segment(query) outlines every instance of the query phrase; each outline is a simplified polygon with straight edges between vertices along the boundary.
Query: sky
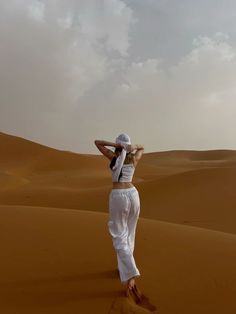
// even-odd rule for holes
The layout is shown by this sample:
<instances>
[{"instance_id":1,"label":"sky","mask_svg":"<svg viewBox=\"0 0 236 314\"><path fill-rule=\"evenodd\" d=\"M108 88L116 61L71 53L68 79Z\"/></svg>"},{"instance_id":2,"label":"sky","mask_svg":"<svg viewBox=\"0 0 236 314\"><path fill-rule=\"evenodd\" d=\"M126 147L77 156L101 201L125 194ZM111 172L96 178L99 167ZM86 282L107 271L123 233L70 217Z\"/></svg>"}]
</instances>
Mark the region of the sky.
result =
<instances>
[{"instance_id":1,"label":"sky","mask_svg":"<svg viewBox=\"0 0 236 314\"><path fill-rule=\"evenodd\" d=\"M128 133L133 144L143 144L146 153L151 152L186 149L191 150L236 149L236 0L178 0L39 0L0 0L0 131L25 138L44 145L59 149L88 154L100 154L94 144L95 139L106 140L112 143L120 133Z\"/></svg>"}]
</instances>

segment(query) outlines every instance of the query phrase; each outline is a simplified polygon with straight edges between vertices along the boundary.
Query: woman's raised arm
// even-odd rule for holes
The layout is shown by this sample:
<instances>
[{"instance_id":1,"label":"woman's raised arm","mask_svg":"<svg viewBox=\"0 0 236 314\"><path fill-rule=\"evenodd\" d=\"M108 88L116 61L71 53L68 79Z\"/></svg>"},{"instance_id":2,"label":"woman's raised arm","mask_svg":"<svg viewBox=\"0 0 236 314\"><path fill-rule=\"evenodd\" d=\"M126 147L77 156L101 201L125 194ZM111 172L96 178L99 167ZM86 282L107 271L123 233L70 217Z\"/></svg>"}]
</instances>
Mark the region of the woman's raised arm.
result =
<instances>
[{"instance_id":1,"label":"woman's raised arm","mask_svg":"<svg viewBox=\"0 0 236 314\"><path fill-rule=\"evenodd\" d=\"M122 146L121 144L117 144L112 142L101 140L95 140L94 142L97 147L102 154L110 160L112 160L115 155L115 153L111 150L105 147L106 146L110 146L118 148L122 148Z\"/></svg>"},{"instance_id":2,"label":"woman's raised arm","mask_svg":"<svg viewBox=\"0 0 236 314\"><path fill-rule=\"evenodd\" d=\"M142 145L132 145L131 147L132 151L135 150L136 150L135 155L134 153L135 164L139 163L138 162L141 158L143 154L144 150L144 146Z\"/></svg>"}]
</instances>

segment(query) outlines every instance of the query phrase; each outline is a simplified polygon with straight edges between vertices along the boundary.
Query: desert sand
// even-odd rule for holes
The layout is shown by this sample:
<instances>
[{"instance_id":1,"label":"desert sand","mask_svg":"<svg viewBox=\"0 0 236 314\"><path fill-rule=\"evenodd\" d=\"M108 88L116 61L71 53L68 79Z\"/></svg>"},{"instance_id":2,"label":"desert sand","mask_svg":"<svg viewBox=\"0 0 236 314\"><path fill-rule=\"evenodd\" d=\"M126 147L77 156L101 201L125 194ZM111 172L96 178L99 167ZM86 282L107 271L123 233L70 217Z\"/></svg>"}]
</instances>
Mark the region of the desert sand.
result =
<instances>
[{"instance_id":1,"label":"desert sand","mask_svg":"<svg viewBox=\"0 0 236 314\"><path fill-rule=\"evenodd\" d=\"M1 241L0 296L0 313L6 314L63 313L69 314L116 313L211 314L236 314L236 195L235 191L236 169L236 151L230 150L186 151L188 150L145 153L137 167L133 182L139 191L141 202L140 218L137 225L136 242L134 255L141 274L136 283L148 302L137 305L131 297L125 296L124 288L120 283L117 271L116 257L107 227L108 213L108 198L111 188L111 180L108 159L100 155L78 154L73 152L54 149L19 137L0 132L0 237ZM156 307L156 312L147 307L148 303Z\"/></svg>"}]
</instances>

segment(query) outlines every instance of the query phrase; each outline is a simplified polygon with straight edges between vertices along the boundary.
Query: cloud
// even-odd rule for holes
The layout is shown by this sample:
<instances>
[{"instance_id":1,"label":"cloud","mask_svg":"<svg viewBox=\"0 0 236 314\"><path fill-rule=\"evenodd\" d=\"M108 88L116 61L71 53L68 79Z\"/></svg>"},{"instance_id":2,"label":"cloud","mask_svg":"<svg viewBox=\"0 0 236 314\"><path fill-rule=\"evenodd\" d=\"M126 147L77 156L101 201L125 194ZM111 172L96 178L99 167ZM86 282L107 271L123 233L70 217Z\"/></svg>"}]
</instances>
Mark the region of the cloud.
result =
<instances>
[{"instance_id":1,"label":"cloud","mask_svg":"<svg viewBox=\"0 0 236 314\"><path fill-rule=\"evenodd\" d=\"M132 10L121 0L87 1L83 0L79 1L72 0L68 1L6 0L0 2L0 39L1 43L0 60L1 64L0 81L0 107L1 113L0 117L1 129L8 131L14 130L20 135L46 142L51 133L58 128L63 116L69 117L77 106L80 98L100 82L108 79L120 58L125 58L130 44L129 32L130 26L134 21Z\"/></svg>"},{"instance_id":2,"label":"cloud","mask_svg":"<svg viewBox=\"0 0 236 314\"><path fill-rule=\"evenodd\" d=\"M109 76L112 66L112 57L106 54L106 50L115 52L121 56L126 55L129 47L129 26L132 21L132 11L121 0L103 1L90 1L88 6L86 1L47 1L20 0L18 1L1 1L1 25L0 38L3 45L0 54L1 62L3 67L0 75L2 100L6 106L18 106L40 108L46 110L57 110L75 101L95 84ZM10 86L13 87L9 93Z\"/></svg>"},{"instance_id":3,"label":"cloud","mask_svg":"<svg viewBox=\"0 0 236 314\"><path fill-rule=\"evenodd\" d=\"M40 1L33 1L27 8L27 10L28 16L40 22L44 21L45 11L45 3L44 3Z\"/></svg>"},{"instance_id":4,"label":"cloud","mask_svg":"<svg viewBox=\"0 0 236 314\"><path fill-rule=\"evenodd\" d=\"M201 147L201 148L230 146L234 145L235 120L236 112L235 101L236 91L236 52L234 47L229 44L227 34L216 33L214 37L200 36L193 40L191 51L180 59L177 64L166 68L161 59L149 59L142 62L134 62L124 69L123 77L113 92L112 103L108 104L112 107L114 119L109 123L108 115L103 118L108 121L105 126L109 129L114 129L114 121L118 121L114 130L119 133L119 121L126 127L127 132L140 139L143 143L147 143L147 149L152 151L151 147L160 147L160 151L169 148L171 143L171 148Z\"/></svg>"},{"instance_id":5,"label":"cloud","mask_svg":"<svg viewBox=\"0 0 236 314\"><path fill-rule=\"evenodd\" d=\"M93 144L95 137L112 140L121 132L129 133L134 142L144 144L146 152L169 149L208 149L218 147L234 148L236 84L235 78L236 68L235 43L230 32L225 32L227 21L224 17L224 30L219 29L213 33L204 5L201 9L192 3L194 11L189 3L185 9L192 14L193 20L186 19L182 10L173 7L169 8L169 1L165 0L158 2L150 0L144 5L142 1L106 0L59 0L55 1L31 0L6 0L0 2L0 38L1 42L0 59L0 118L1 130L31 139L53 147L68 149L80 152L97 152ZM220 21L227 12L221 10L214 20ZM195 9L205 14L197 16L193 14ZM203 23L206 27L204 31L198 32L199 28ZM168 22L163 17L168 17Z\"/></svg>"}]
</instances>

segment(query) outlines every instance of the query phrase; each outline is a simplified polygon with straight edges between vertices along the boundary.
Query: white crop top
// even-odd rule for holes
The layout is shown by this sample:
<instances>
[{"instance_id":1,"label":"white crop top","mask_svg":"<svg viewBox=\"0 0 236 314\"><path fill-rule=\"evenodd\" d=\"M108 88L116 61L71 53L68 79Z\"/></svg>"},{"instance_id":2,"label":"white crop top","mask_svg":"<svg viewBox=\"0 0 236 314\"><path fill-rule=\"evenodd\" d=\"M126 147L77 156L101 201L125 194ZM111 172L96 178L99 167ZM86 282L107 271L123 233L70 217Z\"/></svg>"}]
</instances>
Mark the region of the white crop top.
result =
<instances>
[{"instance_id":1,"label":"white crop top","mask_svg":"<svg viewBox=\"0 0 236 314\"><path fill-rule=\"evenodd\" d=\"M132 180L135 168L133 164L132 163L130 164L123 164L121 171L122 171L122 174L119 180L119 181L116 180L115 177L115 173L112 169L112 182L127 182L132 182Z\"/></svg>"}]
</instances>

